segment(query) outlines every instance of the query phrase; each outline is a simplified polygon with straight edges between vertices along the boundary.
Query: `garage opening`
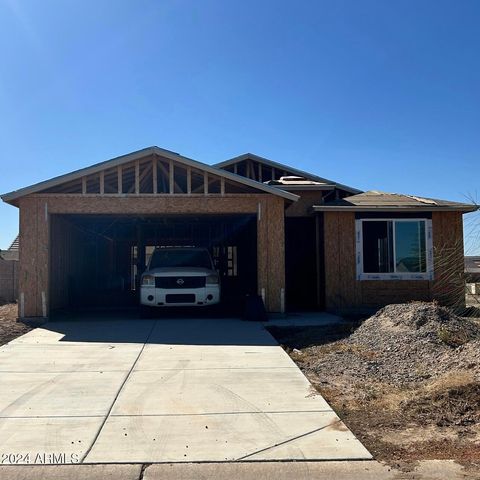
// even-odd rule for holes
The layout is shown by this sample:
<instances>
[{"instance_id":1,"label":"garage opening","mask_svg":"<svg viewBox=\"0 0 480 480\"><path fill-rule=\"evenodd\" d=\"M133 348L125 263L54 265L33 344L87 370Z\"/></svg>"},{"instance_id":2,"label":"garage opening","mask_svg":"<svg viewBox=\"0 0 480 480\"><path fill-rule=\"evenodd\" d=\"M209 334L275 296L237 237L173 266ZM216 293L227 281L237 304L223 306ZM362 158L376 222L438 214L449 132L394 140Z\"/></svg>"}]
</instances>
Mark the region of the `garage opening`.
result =
<instances>
[{"instance_id":1,"label":"garage opening","mask_svg":"<svg viewBox=\"0 0 480 480\"><path fill-rule=\"evenodd\" d=\"M255 215L167 215L157 216L79 215L51 215L50 305L51 313L73 310L103 310L138 307L140 278L155 248L160 247L203 247L209 250L221 279L221 311L230 315L242 312L245 295L257 293L257 224Z\"/></svg>"}]
</instances>

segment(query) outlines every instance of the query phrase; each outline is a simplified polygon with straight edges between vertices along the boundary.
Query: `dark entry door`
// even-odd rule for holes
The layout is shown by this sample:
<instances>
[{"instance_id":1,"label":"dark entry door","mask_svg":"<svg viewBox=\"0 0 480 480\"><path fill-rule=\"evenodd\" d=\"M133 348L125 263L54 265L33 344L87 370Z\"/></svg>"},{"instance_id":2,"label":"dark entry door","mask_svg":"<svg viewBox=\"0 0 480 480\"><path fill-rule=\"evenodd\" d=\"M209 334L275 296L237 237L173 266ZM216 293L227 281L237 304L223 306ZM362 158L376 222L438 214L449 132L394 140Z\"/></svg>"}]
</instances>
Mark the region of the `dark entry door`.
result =
<instances>
[{"instance_id":1,"label":"dark entry door","mask_svg":"<svg viewBox=\"0 0 480 480\"><path fill-rule=\"evenodd\" d=\"M316 221L314 217L287 217L285 220L285 232L286 290L286 308L291 311L314 310L320 308L319 299L319 291L317 275L318 255L321 254L317 252Z\"/></svg>"}]
</instances>

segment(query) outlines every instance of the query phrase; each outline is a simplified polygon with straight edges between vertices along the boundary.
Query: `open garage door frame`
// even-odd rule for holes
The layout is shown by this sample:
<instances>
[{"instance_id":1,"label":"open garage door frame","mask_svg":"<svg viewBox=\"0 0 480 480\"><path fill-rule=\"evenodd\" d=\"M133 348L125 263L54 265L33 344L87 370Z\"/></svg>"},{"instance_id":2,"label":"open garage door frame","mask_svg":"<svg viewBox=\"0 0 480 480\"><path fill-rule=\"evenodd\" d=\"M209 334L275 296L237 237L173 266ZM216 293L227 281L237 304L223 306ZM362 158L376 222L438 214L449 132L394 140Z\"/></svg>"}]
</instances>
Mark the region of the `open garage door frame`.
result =
<instances>
[{"instance_id":1,"label":"open garage door frame","mask_svg":"<svg viewBox=\"0 0 480 480\"><path fill-rule=\"evenodd\" d=\"M138 216L161 215L195 216L208 215L255 215L257 223L256 245L257 257L257 294L264 294L266 309L270 312L284 312L285 284L284 199L270 194L239 194L196 197L188 196L162 196L140 195L126 197L87 195L34 194L20 199L20 225L23 256L20 261L20 312L22 317L48 317L52 306L50 287L51 264L50 260L63 243L73 241L69 236L60 233L61 239L52 243L52 235L59 234L51 224L51 218L55 215L115 215L120 216L131 215ZM32 261L27 256L31 251Z\"/></svg>"},{"instance_id":2,"label":"open garage door frame","mask_svg":"<svg viewBox=\"0 0 480 480\"><path fill-rule=\"evenodd\" d=\"M51 242L50 281L51 310L124 308L138 304L139 279L148 261L148 255L155 247L186 246L204 247L209 249L222 278L222 303L229 306L228 312L240 311L245 295L257 292L257 216L252 214L222 215L152 215L146 216L96 215L92 214L51 216Z\"/></svg>"}]
</instances>

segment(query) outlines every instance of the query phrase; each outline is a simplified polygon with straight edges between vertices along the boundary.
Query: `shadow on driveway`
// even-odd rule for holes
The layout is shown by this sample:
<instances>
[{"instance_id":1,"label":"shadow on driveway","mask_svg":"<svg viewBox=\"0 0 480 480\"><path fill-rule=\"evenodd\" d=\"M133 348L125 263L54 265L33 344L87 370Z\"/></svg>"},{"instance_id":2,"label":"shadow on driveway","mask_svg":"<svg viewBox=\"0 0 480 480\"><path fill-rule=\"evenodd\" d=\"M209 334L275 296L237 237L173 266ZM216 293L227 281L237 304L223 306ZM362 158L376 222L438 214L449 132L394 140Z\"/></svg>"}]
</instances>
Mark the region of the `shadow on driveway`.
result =
<instances>
[{"instance_id":1,"label":"shadow on driveway","mask_svg":"<svg viewBox=\"0 0 480 480\"><path fill-rule=\"evenodd\" d=\"M78 316L74 318L49 322L41 326L47 337L49 332L62 335L56 339L60 342L115 343L137 343L183 345L249 345L274 346L278 344L273 338L263 327L261 323L249 322L233 318L195 318L189 317L167 318L147 320L137 318L133 315L107 313Z\"/></svg>"}]
</instances>

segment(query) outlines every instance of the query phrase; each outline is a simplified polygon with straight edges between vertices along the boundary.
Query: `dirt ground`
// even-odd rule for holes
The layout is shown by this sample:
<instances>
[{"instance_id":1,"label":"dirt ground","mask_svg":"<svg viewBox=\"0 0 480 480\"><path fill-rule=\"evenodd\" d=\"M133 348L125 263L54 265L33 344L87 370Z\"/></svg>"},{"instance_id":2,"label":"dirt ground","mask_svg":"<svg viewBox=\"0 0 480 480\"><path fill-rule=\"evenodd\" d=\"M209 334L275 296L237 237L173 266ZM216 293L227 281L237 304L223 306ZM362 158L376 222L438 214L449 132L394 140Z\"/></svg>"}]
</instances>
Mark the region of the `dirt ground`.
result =
<instances>
[{"instance_id":1,"label":"dirt ground","mask_svg":"<svg viewBox=\"0 0 480 480\"><path fill-rule=\"evenodd\" d=\"M432 304L420 304L381 313L369 319L349 321L335 326L295 328L268 328L341 418L377 459L404 469L421 459L452 459L480 471L480 335L480 324L475 321L465 320L457 317Z\"/></svg>"},{"instance_id":2,"label":"dirt ground","mask_svg":"<svg viewBox=\"0 0 480 480\"><path fill-rule=\"evenodd\" d=\"M0 306L0 345L7 343L17 337L26 333L32 329L32 328L20 322L17 322L17 304L5 304Z\"/></svg>"}]
</instances>

